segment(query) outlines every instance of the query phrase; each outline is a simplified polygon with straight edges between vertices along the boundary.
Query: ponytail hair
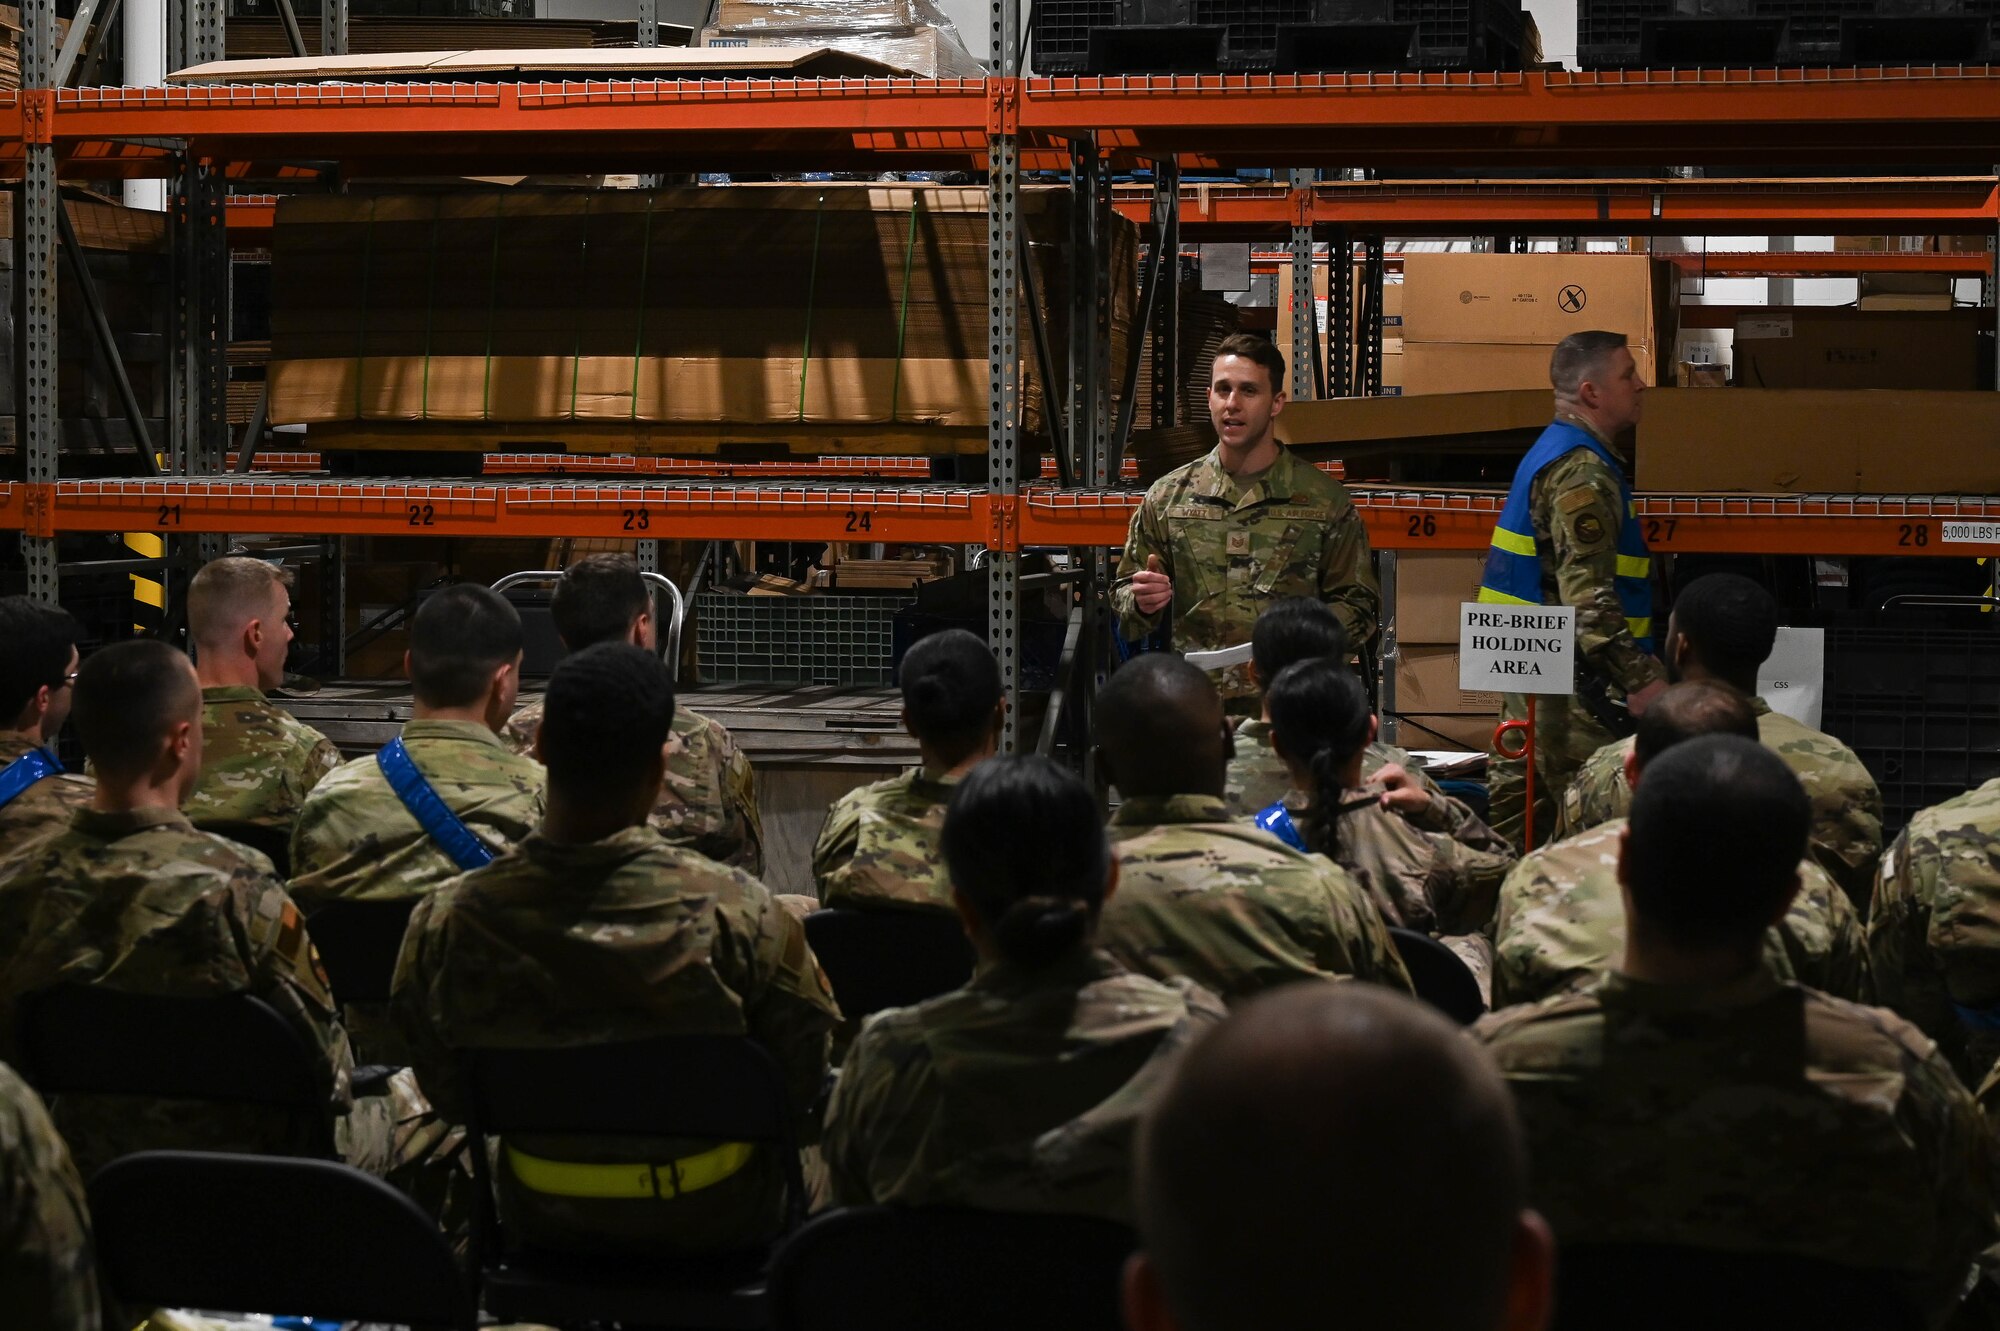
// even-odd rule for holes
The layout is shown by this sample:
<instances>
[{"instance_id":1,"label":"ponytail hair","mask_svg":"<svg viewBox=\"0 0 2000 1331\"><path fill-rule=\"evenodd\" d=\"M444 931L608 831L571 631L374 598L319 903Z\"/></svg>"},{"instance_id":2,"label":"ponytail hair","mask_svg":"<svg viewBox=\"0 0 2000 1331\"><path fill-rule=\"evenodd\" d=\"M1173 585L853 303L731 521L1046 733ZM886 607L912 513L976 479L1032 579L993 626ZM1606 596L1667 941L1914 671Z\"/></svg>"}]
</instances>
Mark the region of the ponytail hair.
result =
<instances>
[{"instance_id":1,"label":"ponytail hair","mask_svg":"<svg viewBox=\"0 0 2000 1331\"><path fill-rule=\"evenodd\" d=\"M1367 744L1371 711L1365 691L1353 671L1343 663L1321 658L1296 662L1281 671L1265 693L1274 746L1282 757L1305 768L1311 778L1310 803L1302 833L1312 850L1333 855L1338 845L1338 799L1342 786L1341 776Z\"/></svg>"},{"instance_id":2,"label":"ponytail hair","mask_svg":"<svg viewBox=\"0 0 2000 1331\"><path fill-rule=\"evenodd\" d=\"M940 844L953 885L1004 960L1029 970L1044 969L1089 942L1103 899L1111 859L1096 799L1075 775L1045 758L1034 756L997 756L978 765L960 783L946 811Z\"/></svg>"}]
</instances>

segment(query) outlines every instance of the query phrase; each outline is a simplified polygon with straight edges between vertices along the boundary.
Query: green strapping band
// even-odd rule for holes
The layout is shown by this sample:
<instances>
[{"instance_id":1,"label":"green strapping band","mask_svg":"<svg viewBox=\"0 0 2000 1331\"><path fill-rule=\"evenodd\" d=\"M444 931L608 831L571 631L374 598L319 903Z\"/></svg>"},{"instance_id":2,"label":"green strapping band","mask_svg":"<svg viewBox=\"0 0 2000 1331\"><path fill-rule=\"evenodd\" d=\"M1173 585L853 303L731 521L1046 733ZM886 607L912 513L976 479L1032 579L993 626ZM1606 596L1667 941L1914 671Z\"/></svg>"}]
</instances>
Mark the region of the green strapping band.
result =
<instances>
[{"instance_id":1,"label":"green strapping band","mask_svg":"<svg viewBox=\"0 0 2000 1331\"><path fill-rule=\"evenodd\" d=\"M812 333L816 280L825 194L820 193L816 206L813 247L808 286L797 420L804 422L807 385L811 355Z\"/></svg>"},{"instance_id":2,"label":"green strapping band","mask_svg":"<svg viewBox=\"0 0 2000 1331\"><path fill-rule=\"evenodd\" d=\"M583 331L582 312L583 302L579 300L579 314L572 371L572 388L568 419L574 421L576 417L576 406ZM588 222L590 214L590 195L583 194L584 207L581 221L579 254L581 272L586 275L589 271L588 262Z\"/></svg>"},{"instance_id":3,"label":"green strapping band","mask_svg":"<svg viewBox=\"0 0 2000 1331\"><path fill-rule=\"evenodd\" d=\"M439 194L436 199L429 241L429 275L427 291L424 357L420 419L428 420L428 392L432 353L431 346L434 323L435 287L437 268L437 242L443 195Z\"/></svg>"},{"instance_id":4,"label":"green strapping band","mask_svg":"<svg viewBox=\"0 0 2000 1331\"><path fill-rule=\"evenodd\" d=\"M631 388L631 419L637 420L638 395L650 252L650 225L656 194L648 191L642 235L641 264L638 289L638 304Z\"/></svg>"},{"instance_id":5,"label":"green strapping band","mask_svg":"<svg viewBox=\"0 0 2000 1331\"><path fill-rule=\"evenodd\" d=\"M364 248L361 267L359 312L357 322L356 374L354 392L354 417L358 420L363 419L363 380L364 376L370 270L372 265L372 241L378 198L370 197L369 223L364 229Z\"/></svg>"},{"instance_id":6,"label":"green strapping band","mask_svg":"<svg viewBox=\"0 0 2000 1331\"><path fill-rule=\"evenodd\" d=\"M920 192L913 190L910 212L903 276L902 294L900 303L895 365L893 372L890 423L898 421L901 364L904 354L914 242Z\"/></svg>"},{"instance_id":7,"label":"green strapping band","mask_svg":"<svg viewBox=\"0 0 2000 1331\"><path fill-rule=\"evenodd\" d=\"M484 377L482 396L482 421L490 420L490 396L493 329L497 313L497 293L504 206L504 195L495 195L495 224L489 274L489 309L485 332Z\"/></svg>"}]
</instances>

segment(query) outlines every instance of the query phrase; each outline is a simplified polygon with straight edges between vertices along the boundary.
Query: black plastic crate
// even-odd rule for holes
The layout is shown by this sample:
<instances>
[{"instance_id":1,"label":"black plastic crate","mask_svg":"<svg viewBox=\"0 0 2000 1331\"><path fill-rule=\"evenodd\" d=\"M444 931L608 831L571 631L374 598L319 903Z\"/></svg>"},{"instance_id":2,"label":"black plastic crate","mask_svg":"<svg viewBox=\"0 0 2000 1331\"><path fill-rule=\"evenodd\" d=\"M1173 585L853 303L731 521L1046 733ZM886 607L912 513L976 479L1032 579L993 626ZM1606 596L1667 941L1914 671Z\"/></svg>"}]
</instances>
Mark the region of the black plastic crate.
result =
<instances>
[{"instance_id":1,"label":"black plastic crate","mask_svg":"<svg viewBox=\"0 0 2000 1331\"><path fill-rule=\"evenodd\" d=\"M1894 836L1918 810L1948 800L2000 775L2000 633L1986 630L1914 627L1836 628L1826 630L1826 680L1821 728L1850 745L1880 785L1884 802L1885 838Z\"/></svg>"},{"instance_id":2,"label":"black plastic crate","mask_svg":"<svg viewBox=\"0 0 2000 1331\"><path fill-rule=\"evenodd\" d=\"M1984 63L1995 45L1995 0L1580 0L1578 15L1579 63L1585 68L1902 63Z\"/></svg>"},{"instance_id":3,"label":"black plastic crate","mask_svg":"<svg viewBox=\"0 0 2000 1331\"><path fill-rule=\"evenodd\" d=\"M1107 75L1208 72L1390 72L1408 69L1520 68L1524 18L1519 0L1036 0L1031 64L1038 73Z\"/></svg>"}]
</instances>

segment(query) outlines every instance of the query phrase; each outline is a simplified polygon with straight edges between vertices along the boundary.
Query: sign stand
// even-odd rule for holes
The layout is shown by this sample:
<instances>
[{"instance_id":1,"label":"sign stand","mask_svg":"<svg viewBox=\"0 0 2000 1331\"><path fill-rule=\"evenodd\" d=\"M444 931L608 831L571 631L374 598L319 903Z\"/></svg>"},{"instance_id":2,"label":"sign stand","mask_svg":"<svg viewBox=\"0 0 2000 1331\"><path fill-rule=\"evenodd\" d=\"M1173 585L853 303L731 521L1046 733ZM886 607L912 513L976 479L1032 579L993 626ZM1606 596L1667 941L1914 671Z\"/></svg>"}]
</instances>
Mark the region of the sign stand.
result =
<instances>
[{"instance_id":1,"label":"sign stand","mask_svg":"<svg viewBox=\"0 0 2000 1331\"><path fill-rule=\"evenodd\" d=\"M1527 719L1499 723L1493 734L1494 751L1504 760L1525 762L1525 808L1522 854L1533 852L1537 699L1540 694L1567 695L1575 693L1575 611L1574 607L1491 603L1462 603L1460 621L1460 688L1469 692L1497 692L1527 696ZM1518 749L1509 745L1518 736Z\"/></svg>"}]
</instances>

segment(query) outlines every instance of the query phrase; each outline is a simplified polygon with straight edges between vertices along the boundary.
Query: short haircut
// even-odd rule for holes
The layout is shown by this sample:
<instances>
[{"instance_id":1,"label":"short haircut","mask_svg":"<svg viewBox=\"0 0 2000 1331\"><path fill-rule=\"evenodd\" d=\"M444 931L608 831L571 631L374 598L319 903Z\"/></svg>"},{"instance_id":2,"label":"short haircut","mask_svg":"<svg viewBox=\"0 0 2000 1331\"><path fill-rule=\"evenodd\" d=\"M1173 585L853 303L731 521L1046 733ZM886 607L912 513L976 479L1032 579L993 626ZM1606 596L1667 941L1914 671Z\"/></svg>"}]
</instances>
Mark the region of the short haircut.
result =
<instances>
[{"instance_id":1,"label":"short haircut","mask_svg":"<svg viewBox=\"0 0 2000 1331\"><path fill-rule=\"evenodd\" d=\"M994 654L980 637L964 629L948 629L925 635L909 647L899 667L898 678L909 730L921 741L958 760L970 755L985 739L1003 693L1002 680Z\"/></svg>"},{"instance_id":2,"label":"short haircut","mask_svg":"<svg viewBox=\"0 0 2000 1331\"><path fill-rule=\"evenodd\" d=\"M1503 1321L1528 1183L1526 1151L1512 1099L1487 1050L1424 1004L1376 985L1305 982L1251 998L1193 1044L1142 1122L1136 1156L1136 1211L1142 1242L1181 1331L1320 1326L1336 1308L1338 1324L1375 1331L1488 1331ZM1421 1149L1395 1150L1396 1142L1423 1143Z\"/></svg>"},{"instance_id":3,"label":"short haircut","mask_svg":"<svg viewBox=\"0 0 2000 1331\"><path fill-rule=\"evenodd\" d=\"M1286 359L1269 339L1254 333L1240 332L1227 336L1217 347L1212 361L1231 356L1246 358L1264 368L1269 375L1270 386L1274 392L1286 390Z\"/></svg>"},{"instance_id":4,"label":"short haircut","mask_svg":"<svg viewBox=\"0 0 2000 1331\"><path fill-rule=\"evenodd\" d=\"M1779 623L1779 605L1769 591L1755 581L1740 574L1716 573L1697 578L1682 588L1672 605L1672 628L1686 640L1707 671L1747 691L1754 691L1758 670L1774 649Z\"/></svg>"},{"instance_id":5,"label":"short haircut","mask_svg":"<svg viewBox=\"0 0 2000 1331\"><path fill-rule=\"evenodd\" d=\"M981 763L961 780L947 807L940 844L953 887L980 921L1003 958L1026 969L1042 969L1085 942L1103 901L1110 855L1099 804L1077 776L1043 756L1003 755Z\"/></svg>"},{"instance_id":6,"label":"short haircut","mask_svg":"<svg viewBox=\"0 0 2000 1331\"><path fill-rule=\"evenodd\" d=\"M100 774L111 779L138 776L153 764L170 729L182 721L200 722L201 692L187 657L174 647L153 638L121 642L98 650L81 664L71 713L86 755Z\"/></svg>"},{"instance_id":7,"label":"short haircut","mask_svg":"<svg viewBox=\"0 0 2000 1331\"><path fill-rule=\"evenodd\" d=\"M1728 947L1754 949L1794 889L1800 861L1806 852L1811 814L1809 800L1797 776L1778 755L1759 743L1733 735L1707 735L1678 744L1648 765L1635 792L1621 865L1635 919L1677 946L1695 949Z\"/></svg>"},{"instance_id":8,"label":"short haircut","mask_svg":"<svg viewBox=\"0 0 2000 1331\"><path fill-rule=\"evenodd\" d=\"M1344 665L1351 651L1350 639L1340 621L1326 604L1311 597L1293 596L1274 601L1259 614L1252 631L1252 659L1260 681L1266 689L1289 666L1308 659L1328 659Z\"/></svg>"},{"instance_id":9,"label":"short haircut","mask_svg":"<svg viewBox=\"0 0 2000 1331\"><path fill-rule=\"evenodd\" d=\"M228 637L250 618L266 613L276 587L291 587L295 578L285 567L247 556L226 556L206 563L190 581L187 594L187 613L190 634L196 644L215 644Z\"/></svg>"},{"instance_id":10,"label":"short haircut","mask_svg":"<svg viewBox=\"0 0 2000 1331\"><path fill-rule=\"evenodd\" d=\"M1112 766L1112 778L1124 796L1220 793L1227 760L1223 745L1222 701L1205 672L1174 653L1154 652L1135 656L1117 669L1099 691L1096 702L1098 742Z\"/></svg>"},{"instance_id":11,"label":"short haircut","mask_svg":"<svg viewBox=\"0 0 2000 1331\"><path fill-rule=\"evenodd\" d=\"M496 668L514 661L522 650L523 632L519 614L508 601L484 585L463 583L440 589L425 600L413 618L410 631L410 674L414 697L425 705L444 707L467 706L482 697Z\"/></svg>"},{"instance_id":12,"label":"short haircut","mask_svg":"<svg viewBox=\"0 0 2000 1331\"><path fill-rule=\"evenodd\" d=\"M25 711L41 687L60 688L82 631L76 620L59 607L21 595L0 598L0 727L10 727Z\"/></svg>"},{"instance_id":13,"label":"short haircut","mask_svg":"<svg viewBox=\"0 0 2000 1331\"><path fill-rule=\"evenodd\" d=\"M1281 672L1265 694L1274 743L1283 757L1308 769L1311 781L1310 802L1304 821L1306 839L1313 850L1333 856L1339 843L1341 778L1351 761L1368 744L1372 711L1366 692L1354 672L1343 663L1320 658L1297 662Z\"/></svg>"},{"instance_id":14,"label":"short haircut","mask_svg":"<svg viewBox=\"0 0 2000 1331\"><path fill-rule=\"evenodd\" d=\"M555 668L544 693L539 745L552 791L579 803L623 795L659 774L675 711L675 692L670 670L656 655L626 642L601 642L565 657Z\"/></svg>"},{"instance_id":15,"label":"short haircut","mask_svg":"<svg viewBox=\"0 0 2000 1331\"><path fill-rule=\"evenodd\" d=\"M1557 344L1550 361L1550 379L1555 392L1564 397L1575 397L1585 382L1593 381L1603 370L1611 353L1628 346L1628 337L1622 333L1599 330L1588 330L1570 334Z\"/></svg>"},{"instance_id":16,"label":"short haircut","mask_svg":"<svg viewBox=\"0 0 2000 1331\"><path fill-rule=\"evenodd\" d=\"M571 565L557 584L550 605L551 618L565 646L572 652L600 643L624 638L637 617L652 610L651 594L634 557L618 553L596 553Z\"/></svg>"},{"instance_id":17,"label":"short haircut","mask_svg":"<svg viewBox=\"0 0 2000 1331\"><path fill-rule=\"evenodd\" d=\"M1677 744L1705 735L1727 734L1754 741L1759 738L1757 715L1751 700L1736 688L1718 681L1703 680L1678 682L1664 690L1635 722L1635 750L1642 769L1663 753Z\"/></svg>"}]
</instances>

